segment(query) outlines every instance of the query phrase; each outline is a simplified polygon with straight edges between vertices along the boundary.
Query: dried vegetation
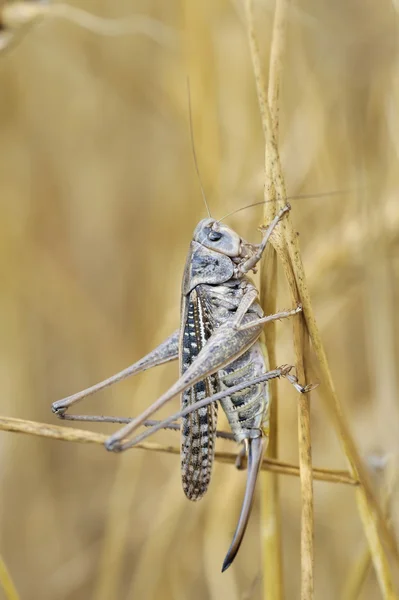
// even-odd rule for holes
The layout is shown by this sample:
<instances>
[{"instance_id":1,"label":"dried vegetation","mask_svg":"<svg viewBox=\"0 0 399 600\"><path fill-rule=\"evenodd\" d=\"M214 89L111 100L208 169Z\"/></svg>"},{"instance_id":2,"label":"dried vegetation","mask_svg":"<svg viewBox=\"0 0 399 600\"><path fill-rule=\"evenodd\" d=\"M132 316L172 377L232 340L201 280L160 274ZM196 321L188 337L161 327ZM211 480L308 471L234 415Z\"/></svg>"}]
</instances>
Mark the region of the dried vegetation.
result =
<instances>
[{"instance_id":1,"label":"dried vegetation","mask_svg":"<svg viewBox=\"0 0 399 600\"><path fill-rule=\"evenodd\" d=\"M344 417L337 407L326 369L306 343L308 328L315 345L310 306L294 331L287 321L276 325L275 363L295 363L321 385L300 408L300 443L298 452L298 399L285 381L279 383L278 418L272 418L279 435L271 449L282 461L302 465L302 486L298 478L265 474L246 539L233 568L221 576L220 565L234 528L246 476L218 461L208 496L199 504L188 503L180 489L178 457L166 453L131 451L122 456L109 455L97 445L71 444L30 436L1 433L0 577L10 599L17 598L9 572L21 598L109 600L113 598L173 599L313 598L324 600L394 598L399 578L392 540L399 529L397 480L399 411L396 367L398 360L399 205L397 200L399 143L398 8L395 2L277 2L219 2L100 2L93 0L68 11L61 5L16 32L0 31L0 245L1 415L59 425L49 411L51 401L99 380L135 360L168 335L178 324L180 279L191 232L204 213L191 155L187 114L186 75L190 77L194 130L201 173L213 215L219 216L263 198L266 142L266 197L314 193L342 189L352 191L339 195L292 201L293 211L282 240L274 240L278 258L268 257L261 280L264 306L290 307L297 292L304 301L293 235L297 230L310 296ZM177 368L171 364L121 384L86 402L94 413L136 415L174 380ZM313 505L308 420L310 415L313 463L349 480L343 446L350 455L353 479L364 478L356 453L372 468L373 488L320 481L326 472L314 472ZM248 239L258 240L257 226L273 213L271 204L235 214L227 221ZM66 438L64 430L0 418L0 428ZM179 446L175 432L164 432L154 442ZM232 446L222 442L220 458L228 461ZM378 530L374 496L381 498L381 521ZM273 144L278 139L283 182ZM102 435L92 433L85 438L101 444ZM12 20L0 1L5 26ZM274 333L271 328L265 340L272 349ZM108 21L86 17L83 8ZM261 105L267 95L271 114ZM373 552L373 571L366 537Z\"/></svg>"}]
</instances>

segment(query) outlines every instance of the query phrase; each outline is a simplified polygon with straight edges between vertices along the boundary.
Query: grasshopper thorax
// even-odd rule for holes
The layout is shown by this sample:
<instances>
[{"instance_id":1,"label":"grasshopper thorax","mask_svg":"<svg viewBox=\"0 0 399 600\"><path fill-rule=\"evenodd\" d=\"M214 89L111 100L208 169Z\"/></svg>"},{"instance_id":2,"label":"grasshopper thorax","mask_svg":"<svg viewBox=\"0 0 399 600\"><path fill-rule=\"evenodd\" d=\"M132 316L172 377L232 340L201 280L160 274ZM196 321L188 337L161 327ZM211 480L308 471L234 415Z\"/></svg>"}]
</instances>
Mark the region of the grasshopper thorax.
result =
<instances>
[{"instance_id":1,"label":"grasshopper thorax","mask_svg":"<svg viewBox=\"0 0 399 600\"><path fill-rule=\"evenodd\" d=\"M242 242L240 236L230 228L211 218L208 218L201 220L194 231L193 240L209 249L220 253L232 258L240 257L241 251L241 244Z\"/></svg>"}]
</instances>

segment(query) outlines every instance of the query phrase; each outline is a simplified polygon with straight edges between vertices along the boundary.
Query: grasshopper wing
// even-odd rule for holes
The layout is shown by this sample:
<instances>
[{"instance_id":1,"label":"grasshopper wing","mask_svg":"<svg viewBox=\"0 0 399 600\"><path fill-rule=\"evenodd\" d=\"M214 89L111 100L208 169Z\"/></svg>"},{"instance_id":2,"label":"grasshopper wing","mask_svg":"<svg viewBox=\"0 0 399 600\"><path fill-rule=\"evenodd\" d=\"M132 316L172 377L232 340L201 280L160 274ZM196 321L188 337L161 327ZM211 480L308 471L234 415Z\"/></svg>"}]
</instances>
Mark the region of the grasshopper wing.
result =
<instances>
[{"instance_id":1,"label":"grasshopper wing","mask_svg":"<svg viewBox=\"0 0 399 600\"><path fill-rule=\"evenodd\" d=\"M188 499L197 500L201 498L207 490L210 480L214 457L217 422L217 403L213 403L205 407L199 409L182 418L181 428L182 444L181 459L182 481L183 489ZM187 297L183 297L181 338L180 339L180 365L182 375L195 360L212 332L212 326L206 300L196 287ZM182 408L186 408L197 401L210 396L219 390L218 375L214 374L201 380L182 394Z\"/></svg>"}]
</instances>

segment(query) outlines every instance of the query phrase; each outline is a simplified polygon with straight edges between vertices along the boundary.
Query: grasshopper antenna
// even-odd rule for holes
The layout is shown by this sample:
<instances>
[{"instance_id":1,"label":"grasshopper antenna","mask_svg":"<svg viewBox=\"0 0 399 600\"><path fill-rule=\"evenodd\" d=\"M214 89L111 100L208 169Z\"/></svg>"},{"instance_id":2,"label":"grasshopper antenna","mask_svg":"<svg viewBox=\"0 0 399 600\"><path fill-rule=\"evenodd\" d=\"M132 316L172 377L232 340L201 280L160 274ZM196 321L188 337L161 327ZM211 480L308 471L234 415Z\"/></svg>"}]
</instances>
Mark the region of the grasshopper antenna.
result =
<instances>
[{"instance_id":1,"label":"grasshopper antenna","mask_svg":"<svg viewBox=\"0 0 399 600\"><path fill-rule=\"evenodd\" d=\"M203 200L207 210L209 216L211 219L211 214L201 179L198 164L195 148L193 128L192 117L191 99L189 79L187 77L188 108L189 110L189 116L190 136L193 156L195 167L199 182Z\"/></svg>"},{"instance_id":2,"label":"grasshopper antenna","mask_svg":"<svg viewBox=\"0 0 399 600\"><path fill-rule=\"evenodd\" d=\"M346 189L342 190L337 190L329 192L310 194L305 194L286 197L285 201L294 200L305 199L309 199L323 197L335 196L337 195L348 194L360 191L357 189ZM259 201L234 210L225 215L217 221L219 223L227 218L232 215L245 210L249 208L259 206L264 204L273 202L277 202L277 200L262 200L264 201Z\"/></svg>"}]
</instances>

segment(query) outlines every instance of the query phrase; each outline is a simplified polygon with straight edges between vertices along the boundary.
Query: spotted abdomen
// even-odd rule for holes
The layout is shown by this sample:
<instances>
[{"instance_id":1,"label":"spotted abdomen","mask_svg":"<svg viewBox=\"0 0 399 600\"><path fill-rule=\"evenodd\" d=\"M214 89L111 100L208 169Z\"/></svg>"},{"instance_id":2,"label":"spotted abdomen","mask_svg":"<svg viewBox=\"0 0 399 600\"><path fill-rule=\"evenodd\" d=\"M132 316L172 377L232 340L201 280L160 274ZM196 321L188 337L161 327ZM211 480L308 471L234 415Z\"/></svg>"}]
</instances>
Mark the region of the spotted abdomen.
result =
<instances>
[{"instance_id":1,"label":"spotted abdomen","mask_svg":"<svg viewBox=\"0 0 399 600\"><path fill-rule=\"evenodd\" d=\"M241 442L258 431L267 431L269 414L269 396L268 383L264 382L244 389L221 400L221 404L226 414L233 434L237 442ZM262 351L260 342L256 342L246 352L219 371L219 385L223 391L236 385L253 379L267 372L268 368L265 357Z\"/></svg>"}]
</instances>

